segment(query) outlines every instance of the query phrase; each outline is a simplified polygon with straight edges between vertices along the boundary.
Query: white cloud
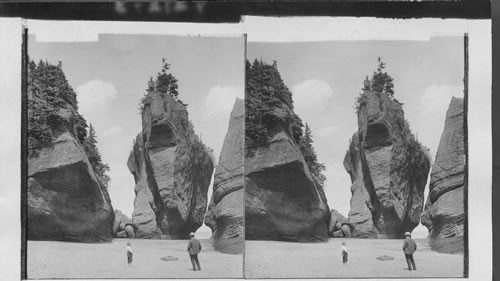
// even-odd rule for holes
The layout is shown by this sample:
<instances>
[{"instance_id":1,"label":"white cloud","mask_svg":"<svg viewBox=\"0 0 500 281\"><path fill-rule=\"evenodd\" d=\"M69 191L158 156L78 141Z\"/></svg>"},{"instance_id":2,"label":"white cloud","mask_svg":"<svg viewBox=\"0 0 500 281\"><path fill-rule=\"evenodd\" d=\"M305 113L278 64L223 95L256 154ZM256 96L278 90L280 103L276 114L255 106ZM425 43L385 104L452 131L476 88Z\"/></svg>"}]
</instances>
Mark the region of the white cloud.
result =
<instances>
[{"instance_id":1,"label":"white cloud","mask_svg":"<svg viewBox=\"0 0 500 281\"><path fill-rule=\"evenodd\" d=\"M326 81L315 79L308 79L294 86L293 86L292 90L295 110L298 114L306 116L308 115L321 113L323 111L328 108L329 101L333 96L333 91L330 85Z\"/></svg>"},{"instance_id":2,"label":"white cloud","mask_svg":"<svg viewBox=\"0 0 500 281\"><path fill-rule=\"evenodd\" d=\"M210 90L205 99L206 110L208 117L216 117L221 116L229 118L230 114L236 98L243 98L244 94L244 91L242 87L232 86L224 86L218 85L210 89Z\"/></svg>"},{"instance_id":3,"label":"white cloud","mask_svg":"<svg viewBox=\"0 0 500 281\"><path fill-rule=\"evenodd\" d=\"M112 83L106 81L98 80L92 80L81 85L76 89L78 102L79 106L79 111L85 118L93 116L95 113L99 113L107 111L110 107L111 103L117 96L117 91L115 87Z\"/></svg>"},{"instance_id":4,"label":"white cloud","mask_svg":"<svg viewBox=\"0 0 500 281\"><path fill-rule=\"evenodd\" d=\"M422 114L433 114L442 112L446 112L451 100L452 96L459 97L463 97L463 85L430 85L425 91L421 98L420 103L422 110Z\"/></svg>"}]
</instances>

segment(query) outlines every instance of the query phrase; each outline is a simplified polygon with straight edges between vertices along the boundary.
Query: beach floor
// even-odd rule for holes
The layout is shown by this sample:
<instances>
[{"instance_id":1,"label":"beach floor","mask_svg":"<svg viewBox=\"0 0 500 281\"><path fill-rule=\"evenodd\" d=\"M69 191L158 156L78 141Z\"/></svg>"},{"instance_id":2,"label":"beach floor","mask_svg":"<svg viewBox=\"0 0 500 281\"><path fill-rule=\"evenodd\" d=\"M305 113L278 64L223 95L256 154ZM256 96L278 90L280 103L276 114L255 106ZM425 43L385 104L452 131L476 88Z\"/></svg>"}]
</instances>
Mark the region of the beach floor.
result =
<instances>
[{"instance_id":1,"label":"beach floor","mask_svg":"<svg viewBox=\"0 0 500 281\"><path fill-rule=\"evenodd\" d=\"M326 243L296 243L269 241L245 241L245 277L250 278L338 278L347 277L374 278L395 277L408 278L431 277L463 277L463 254L444 254L431 251L425 239L416 240L418 248L414 255L417 271L409 271L402 250L403 240L351 239L331 239ZM346 267L342 266L341 250L341 242L345 241L350 256ZM381 261L375 258L386 255L393 257L393 260Z\"/></svg>"},{"instance_id":2,"label":"beach floor","mask_svg":"<svg viewBox=\"0 0 500 281\"><path fill-rule=\"evenodd\" d=\"M93 278L132 278L136 279L145 278L241 278L243 274L243 255L222 254L213 249L208 239L200 239L203 248L199 256L202 271L193 271L187 251L186 250L188 240L169 240L115 239L110 243L91 244L48 241L27 241L27 279L47 279L58 278L63 279L76 278L80 279ZM127 241L131 242L134 254L132 266L128 267L125 248ZM179 259L172 261L164 261L159 259L166 256L172 256Z\"/></svg>"}]
</instances>

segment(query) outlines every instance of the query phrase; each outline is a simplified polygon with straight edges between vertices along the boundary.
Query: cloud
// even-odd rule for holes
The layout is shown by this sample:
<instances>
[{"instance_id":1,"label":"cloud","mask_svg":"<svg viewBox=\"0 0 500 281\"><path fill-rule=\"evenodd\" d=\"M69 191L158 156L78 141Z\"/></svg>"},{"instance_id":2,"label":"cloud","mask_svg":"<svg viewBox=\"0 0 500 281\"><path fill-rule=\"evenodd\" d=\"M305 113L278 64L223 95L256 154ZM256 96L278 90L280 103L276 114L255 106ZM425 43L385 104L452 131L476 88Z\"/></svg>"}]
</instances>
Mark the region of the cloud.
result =
<instances>
[{"instance_id":1,"label":"cloud","mask_svg":"<svg viewBox=\"0 0 500 281\"><path fill-rule=\"evenodd\" d=\"M294 86L293 86L292 90L295 110L299 115L304 115L319 114L324 110L328 108L328 104L329 100L333 97L333 91L330 85L326 81L315 79L308 79Z\"/></svg>"},{"instance_id":2,"label":"cloud","mask_svg":"<svg viewBox=\"0 0 500 281\"><path fill-rule=\"evenodd\" d=\"M446 112L451 100L452 96L459 97L463 97L463 85L432 85L427 88L422 96L420 101L420 105L422 109L422 114L433 114L437 113Z\"/></svg>"},{"instance_id":3,"label":"cloud","mask_svg":"<svg viewBox=\"0 0 500 281\"><path fill-rule=\"evenodd\" d=\"M209 92L205 99L206 112L209 117L220 117L220 116L229 118L230 114L236 98L243 98L244 94L244 91L242 87L232 86L225 86L217 85L209 90Z\"/></svg>"},{"instance_id":4,"label":"cloud","mask_svg":"<svg viewBox=\"0 0 500 281\"><path fill-rule=\"evenodd\" d=\"M106 81L98 80L92 80L81 85L76 89L79 108L80 113L85 116L93 116L93 113L99 113L107 111L110 107L112 101L118 96L117 91L115 87L112 83Z\"/></svg>"}]
</instances>

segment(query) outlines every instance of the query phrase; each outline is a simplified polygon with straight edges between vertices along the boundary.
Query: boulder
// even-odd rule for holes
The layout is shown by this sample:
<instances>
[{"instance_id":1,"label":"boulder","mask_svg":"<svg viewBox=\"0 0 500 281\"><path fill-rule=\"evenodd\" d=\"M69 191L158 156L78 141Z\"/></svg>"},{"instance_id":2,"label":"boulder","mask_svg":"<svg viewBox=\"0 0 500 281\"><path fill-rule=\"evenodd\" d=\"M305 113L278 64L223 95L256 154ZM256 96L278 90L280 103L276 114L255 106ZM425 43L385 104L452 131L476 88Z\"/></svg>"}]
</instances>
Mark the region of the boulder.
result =
<instances>
[{"instance_id":1,"label":"boulder","mask_svg":"<svg viewBox=\"0 0 500 281\"><path fill-rule=\"evenodd\" d=\"M133 224L131 219L129 218L119 210L115 210L115 217L113 225L113 236L119 238L135 238L135 234L137 230L137 227Z\"/></svg>"},{"instance_id":2,"label":"boulder","mask_svg":"<svg viewBox=\"0 0 500 281\"><path fill-rule=\"evenodd\" d=\"M83 242L102 242L111 240L114 215L108 193L100 187L83 147L68 130L63 130L49 147L45 147L35 151L31 151L28 160L27 215L27 226L28 240L53 240Z\"/></svg>"},{"instance_id":3,"label":"boulder","mask_svg":"<svg viewBox=\"0 0 500 281\"><path fill-rule=\"evenodd\" d=\"M274 125L267 145L246 146L245 161L245 238L251 240L273 240L306 242L319 241L324 241L328 239L328 233L329 209L322 189L316 186L298 145L288 133L288 122L291 118L291 111L284 111L278 108L275 113L277 120L284 120L284 122L277 121Z\"/></svg>"},{"instance_id":4,"label":"boulder","mask_svg":"<svg viewBox=\"0 0 500 281\"><path fill-rule=\"evenodd\" d=\"M244 104L242 99L237 99L233 107L230 119L228 131L225 137L218 164L214 175L213 194L205 218L205 224L212 229L212 243L215 250L226 253L241 254L244 248L244 193L243 189L244 179Z\"/></svg>"},{"instance_id":5,"label":"boulder","mask_svg":"<svg viewBox=\"0 0 500 281\"><path fill-rule=\"evenodd\" d=\"M431 248L439 252L450 253L456 253L463 252L464 248L465 193L466 185L464 178L465 174L465 154L464 131L464 102L462 98L457 98L453 97L448 109L443 133L441 137L434 164L431 172L430 189L422 217L422 224L426 226L429 230L429 240Z\"/></svg>"},{"instance_id":6,"label":"boulder","mask_svg":"<svg viewBox=\"0 0 500 281\"><path fill-rule=\"evenodd\" d=\"M430 166L428 150L419 143L411 132L400 103L392 99L385 93L365 91L358 110L358 130L354 133L344 160L344 167L349 174L352 182L349 221L354 226L353 237L362 238L403 238L406 231L412 231L420 221L420 216L423 206L423 195Z\"/></svg>"},{"instance_id":7,"label":"boulder","mask_svg":"<svg viewBox=\"0 0 500 281\"><path fill-rule=\"evenodd\" d=\"M118 232L125 229L125 224L130 223L133 221L129 218L119 210L115 209L114 211L115 213L113 225L113 235L114 235Z\"/></svg>"},{"instance_id":8,"label":"boulder","mask_svg":"<svg viewBox=\"0 0 500 281\"><path fill-rule=\"evenodd\" d=\"M142 131L136 138L128 160L128 167L135 179L135 197L132 221L137 227L136 238L166 239L189 239L189 233L197 230L202 224L207 204L207 193L213 169L213 162L210 150L200 140L194 131L185 106L175 100L168 94L153 91L148 94L148 101L144 105L142 112Z\"/></svg>"},{"instance_id":9,"label":"boulder","mask_svg":"<svg viewBox=\"0 0 500 281\"><path fill-rule=\"evenodd\" d=\"M336 210L335 209L331 209L331 213L328 231L330 237L344 237L349 238L351 237L351 233L354 228L354 227L349 221L349 220Z\"/></svg>"}]
</instances>

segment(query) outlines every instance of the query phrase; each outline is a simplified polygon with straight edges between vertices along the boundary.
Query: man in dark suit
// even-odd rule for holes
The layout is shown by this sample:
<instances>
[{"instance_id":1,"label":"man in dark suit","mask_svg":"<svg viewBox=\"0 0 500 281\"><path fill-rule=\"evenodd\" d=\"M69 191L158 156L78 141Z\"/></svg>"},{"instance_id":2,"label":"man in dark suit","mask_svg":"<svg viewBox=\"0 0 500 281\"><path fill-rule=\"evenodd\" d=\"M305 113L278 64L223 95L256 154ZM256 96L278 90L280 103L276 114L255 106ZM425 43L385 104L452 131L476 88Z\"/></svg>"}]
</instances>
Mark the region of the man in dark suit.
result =
<instances>
[{"instance_id":1,"label":"man in dark suit","mask_svg":"<svg viewBox=\"0 0 500 281\"><path fill-rule=\"evenodd\" d=\"M195 235L192 231L190 234L191 239L190 239L187 247L190 257L193 268L194 271L199 270L201 270L200 264L198 258L198 253L200 253L201 249L201 244L199 240L195 238Z\"/></svg>"},{"instance_id":2,"label":"man in dark suit","mask_svg":"<svg viewBox=\"0 0 500 281\"><path fill-rule=\"evenodd\" d=\"M403 249L406 259L408 265L408 269L411 271L413 266L413 270L416 270L415 262L413 257L413 253L416 251L417 247L416 242L411 238L411 234L408 232L406 232L405 235L406 238L403 245Z\"/></svg>"}]
</instances>

